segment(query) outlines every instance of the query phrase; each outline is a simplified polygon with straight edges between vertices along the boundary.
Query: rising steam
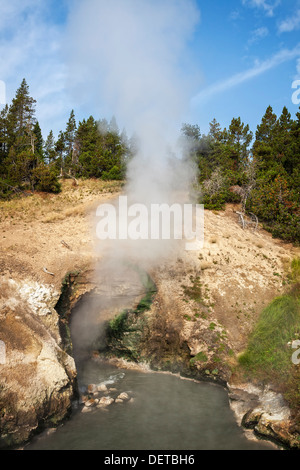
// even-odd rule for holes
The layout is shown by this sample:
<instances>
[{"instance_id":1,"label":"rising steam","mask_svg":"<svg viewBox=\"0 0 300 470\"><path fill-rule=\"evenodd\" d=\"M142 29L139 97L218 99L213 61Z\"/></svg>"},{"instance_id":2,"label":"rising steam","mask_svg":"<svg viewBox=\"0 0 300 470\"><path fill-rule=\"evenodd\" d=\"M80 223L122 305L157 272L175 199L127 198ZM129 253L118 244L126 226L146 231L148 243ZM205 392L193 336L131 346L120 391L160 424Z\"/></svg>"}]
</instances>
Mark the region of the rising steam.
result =
<instances>
[{"instance_id":1,"label":"rising steam","mask_svg":"<svg viewBox=\"0 0 300 470\"><path fill-rule=\"evenodd\" d=\"M199 13L193 0L107 0L85 0L79 1L71 16L69 29L71 49L68 54L70 69L70 78L78 98L82 97L83 102L97 104L99 114L105 117L115 115L119 124L125 127L128 132L137 134L140 142L140 159L144 170L145 179L154 181L162 168L166 156L172 152L176 152L176 142L183 117L188 109L191 91L189 72L187 47L199 18ZM170 180L166 174L165 183ZM145 170L145 163L150 173Z\"/></svg>"},{"instance_id":2,"label":"rising steam","mask_svg":"<svg viewBox=\"0 0 300 470\"><path fill-rule=\"evenodd\" d=\"M70 16L67 54L71 86L78 100L87 107L92 103L101 117L115 116L119 125L125 128L128 133L137 135L139 144L138 154L129 164L125 191L131 204L137 202L142 204L184 202L189 185L194 175L194 168L181 158L181 151L178 147L178 138L181 126L188 110L190 98L193 94L187 45L191 39L200 16L195 0L78 0ZM142 263L144 260L158 262L173 244L169 242L162 244L156 242L140 245L137 240L130 246L114 241L110 246L99 244L100 249L110 250L110 261L104 263L115 271L121 260L130 257ZM103 278L109 279L110 275L107 271Z\"/></svg>"}]
</instances>

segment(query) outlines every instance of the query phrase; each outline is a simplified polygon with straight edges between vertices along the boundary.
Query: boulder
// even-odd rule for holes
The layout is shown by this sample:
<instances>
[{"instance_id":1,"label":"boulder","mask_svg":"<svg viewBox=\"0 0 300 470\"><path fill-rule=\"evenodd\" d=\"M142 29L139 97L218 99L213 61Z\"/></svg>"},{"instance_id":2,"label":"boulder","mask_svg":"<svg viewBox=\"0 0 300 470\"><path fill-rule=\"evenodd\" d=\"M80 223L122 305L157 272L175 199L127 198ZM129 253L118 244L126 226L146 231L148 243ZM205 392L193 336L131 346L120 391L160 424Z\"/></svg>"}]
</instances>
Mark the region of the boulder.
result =
<instances>
[{"instance_id":1,"label":"boulder","mask_svg":"<svg viewBox=\"0 0 300 470\"><path fill-rule=\"evenodd\" d=\"M125 392L122 393L116 398L123 401L129 401L130 399L129 395Z\"/></svg>"},{"instance_id":2,"label":"boulder","mask_svg":"<svg viewBox=\"0 0 300 470\"><path fill-rule=\"evenodd\" d=\"M115 400L113 398L109 397L103 397L99 400L98 405L100 407L106 407L112 404Z\"/></svg>"},{"instance_id":3,"label":"boulder","mask_svg":"<svg viewBox=\"0 0 300 470\"><path fill-rule=\"evenodd\" d=\"M64 346L59 335L59 318L57 313L54 309L60 294L52 287L40 285L37 291L43 298L36 297L35 288L27 289L29 283L18 284L14 282L6 283L2 280L0 289L4 294L0 300L0 322L1 340L5 343L6 349L5 363L0 366L0 449L23 444L42 426L54 427L67 416L71 410L75 391L76 368L74 360L64 351Z\"/></svg>"},{"instance_id":4,"label":"boulder","mask_svg":"<svg viewBox=\"0 0 300 470\"><path fill-rule=\"evenodd\" d=\"M98 392L98 388L97 385L93 384L89 384L88 387L88 392L89 394L93 394Z\"/></svg>"},{"instance_id":5,"label":"boulder","mask_svg":"<svg viewBox=\"0 0 300 470\"><path fill-rule=\"evenodd\" d=\"M97 404L96 400L92 399L89 399L89 400L85 402L85 407L89 407L87 408L95 406Z\"/></svg>"}]
</instances>

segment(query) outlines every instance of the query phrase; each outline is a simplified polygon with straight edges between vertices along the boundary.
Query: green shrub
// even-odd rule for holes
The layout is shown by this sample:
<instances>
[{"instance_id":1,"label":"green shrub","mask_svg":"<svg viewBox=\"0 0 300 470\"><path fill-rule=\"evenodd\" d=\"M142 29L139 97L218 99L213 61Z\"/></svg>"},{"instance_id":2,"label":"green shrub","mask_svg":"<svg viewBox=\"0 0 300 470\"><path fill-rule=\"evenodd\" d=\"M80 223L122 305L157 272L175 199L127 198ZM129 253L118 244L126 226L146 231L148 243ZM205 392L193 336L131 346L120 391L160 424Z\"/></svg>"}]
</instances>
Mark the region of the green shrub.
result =
<instances>
[{"instance_id":1,"label":"green shrub","mask_svg":"<svg viewBox=\"0 0 300 470\"><path fill-rule=\"evenodd\" d=\"M34 189L37 191L53 193L59 193L61 190L61 186L58 180L55 169L45 165L46 164L41 164L33 170L31 174L32 182Z\"/></svg>"},{"instance_id":2,"label":"green shrub","mask_svg":"<svg viewBox=\"0 0 300 470\"><path fill-rule=\"evenodd\" d=\"M102 177L103 181L104 180L110 181L108 180L114 181L112 180L118 181L122 180L124 177L124 175L122 171L118 166L114 166L111 170L103 172Z\"/></svg>"},{"instance_id":3,"label":"green shrub","mask_svg":"<svg viewBox=\"0 0 300 470\"><path fill-rule=\"evenodd\" d=\"M205 353L201 351L202 352L200 352L190 360L191 365L194 365L196 361L197 362L207 362L208 360L208 358Z\"/></svg>"}]
</instances>

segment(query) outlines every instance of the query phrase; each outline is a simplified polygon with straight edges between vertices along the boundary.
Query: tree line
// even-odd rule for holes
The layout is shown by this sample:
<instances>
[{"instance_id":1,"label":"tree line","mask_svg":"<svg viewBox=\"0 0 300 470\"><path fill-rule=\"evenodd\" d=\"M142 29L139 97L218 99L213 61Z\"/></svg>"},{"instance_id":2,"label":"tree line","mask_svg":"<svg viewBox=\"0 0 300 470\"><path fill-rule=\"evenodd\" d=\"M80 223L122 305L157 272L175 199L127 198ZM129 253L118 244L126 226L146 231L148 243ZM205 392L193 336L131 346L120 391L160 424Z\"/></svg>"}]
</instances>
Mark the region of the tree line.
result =
<instances>
[{"instance_id":1,"label":"tree line","mask_svg":"<svg viewBox=\"0 0 300 470\"><path fill-rule=\"evenodd\" d=\"M296 113L296 118L292 119L288 109L284 107L280 116L275 114L269 105L258 127L254 136L248 124L244 124L240 117L233 118L228 128L222 129L219 123L214 119L209 125L209 133L202 136L198 125L183 124L182 133L188 146L189 154L195 161L199 169L199 187L202 201L207 209L214 209L219 210L224 208L225 203L242 203L242 211L254 213L274 237L278 237L286 241L300 243L300 200L299 196L300 184L300 112Z\"/></svg>"},{"instance_id":2,"label":"tree line","mask_svg":"<svg viewBox=\"0 0 300 470\"><path fill-rule=\"evenodd\" d=\"M215 118L209 125L209 132L202 135L198 125L183 124L181 134L185 147L187 157L193 159L198 168L197 179L201 200L207 209L223 210L225 203L241 203L244 211L253 212L273 235L287 241L300 243L300 113L293 119L287 108L283 108L281 115L277 116L269 105L254 135L248 124L244 124L240 117L233 118L228 128L222 129ZM125 131L120 132L114 117L109 122L105 119L97 120L92 116L77 123L72 109L64 131L60 131L56 139L51 130L45 141L35 113L36 101L30 96L29 88L24 78L10 105L6 105L0 112L0 198L8 198L20 191L41 191L57 193L61 190L61 177L85 178L97 178L105 180L123 180L126 176L126 165L137 151L137 142L135 138L128 139Z\"/></svg>"},{"instance_id":3,"label":"tree line","mask_svg":"<svg viewBox=\"0 0 300 470\"><path fill-rule=\"evenodd\" d=\"M44 142L39 123L36 118L35 107L37 102L30 96L29 88L24 78L10 105L6 105L0 112L0 198L7 198L13 193L24 190L52 192L56 193L61 190L60 177L95 178L101 178L105 180L121 180L125 177L126 161L132 156L134 149L134 139L128 139L125 130L121 134L114 117L109 122L105 119L96 121L93 116L76 123L74 111L72 110L64 131L60 131L56 139L52 129Z\"/></svg>"}]
</instances>

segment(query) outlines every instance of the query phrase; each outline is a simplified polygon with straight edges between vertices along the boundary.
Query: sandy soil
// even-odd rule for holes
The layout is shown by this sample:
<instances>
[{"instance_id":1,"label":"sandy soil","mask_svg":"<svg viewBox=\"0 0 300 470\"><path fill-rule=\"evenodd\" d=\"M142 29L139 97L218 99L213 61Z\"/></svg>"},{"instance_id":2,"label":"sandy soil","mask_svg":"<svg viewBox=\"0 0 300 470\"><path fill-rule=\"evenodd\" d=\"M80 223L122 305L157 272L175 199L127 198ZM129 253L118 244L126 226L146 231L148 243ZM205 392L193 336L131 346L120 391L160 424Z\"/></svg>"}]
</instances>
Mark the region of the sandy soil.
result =
<instances>
[{"instance_id":1,"label":"sandy soil","mask_svg":"<svg viewBox=\"0 0 300 470\"><path fill-rule=\"evenodd\" d=\"M205 211L205 237L204 248L199 252L184 252L181 262L171 263L163 275L164 266L157 269L155 279L161 286L162 295L166 298L173 299L182 297L182 289L179 287L190 272L200 273L202 288L215 318L226 330L230 341L236 353L243 348L250 332L263 306L284 290L284 282L291 259L299 253L299 249L275 239L260 227L255 233L249 228L244 230L238 225L236 211L238 206L228 205L225 212ZM46 286L52 286L59 291L62 280L67 272L86 269L92 270L95 265L95 229L93 219L97 205L116 196L120 189L118 184L82 182L75 188L70 181L66 181L62 195L47 195L39 194L17 201L0 203L0 273L2 280L12 278L16 280L29 279ZM182 303L181 318L188 306Z\"/></svg>"},{"instance_id":2,"label":"sandy soil","mask_svg":"<svg viewBox=\"0 0 300 470\"><path fill-rule=\"evenodd\" d=\"M0 430L3 435L14 436L15 442L22 443L38 426L40 420L62 419L70 406L73 387L70 380L76 373L73 359L63 352L57 312L53 309L60 296L62 283L67 273L76 271L84 274L81 289L83 294L97 280L97 289L105 296L107 280L110 290L112 285L120 302L137 291L138 279L116 276L99 274L100 252L95 230L95 210L100 203L113 201L121 191L121 184L95 181L79 182L77 187L67 180L60 195L36 194L28 197L0 203L0 339L6 343L6 361L0 367L1 383L0 407L6 412L0 418ZM158 291L149 313L152 327L146 353L155 356L173 359L177 355L188 360L201 353L207 354L207 363L215 363L217 353L223 362L217 364L219 376L225 379L230 376L227 361L230 349L236 354L242 351L263 306L284 291L286 277L292 258L300 254L299 249L274 239L261 228L254 233L249 229L243 230L237 223L236 206L227 206L226 211L218 213L205 211L205 242L202 251L176 253L170 260L159 260L150 272L157 285ZM192 300L198 288L195 279L201 283L201 301ZM200 361L196 366L204 369L208 366ZM52 397L50 409L46 397ZM98 278L94 276L96 267Z\"/></svg>"},{"instance_id":3,"label":"sandy soil","mask_svg":"<svg viewBox=\"0 0 300 470\"><path fill-rule=\"evenodd\" d=\"M230 339L234 344L237 350L242 349L263 307L267 305L271 300L285 290L286 277L290 267L291 260L300 253L298 249L277 239L273 239L271 235L260 227L255 232L251 226L243 230L238 223L236 211L241 209L237 205L228 205L225 212L214 213L206 210L205 221L205 236L204 249L199 255L203 281L212 297L214 314L219 322L226 328Z\"/></svg>"},{"instance_id":4,"label":"sandy soil","mask_svg":"<svg viewBox=\"0 0 300 470\"><path fill-rule=\"evenodd\" d=\"M93 242L94 238L92 221L97 205L112 198L120 188L119 184L80 182L78 187L74 187L70 181L65 181L63 192L59 195L51 195L39 194L23 199L0 204L0 268L1 276L9 277L15 279L25 279L29 278L41 284L53 286L60 290L62 280L69 271L81 270L85 268L92 268L95 254Z\"/></svg>"},{"instance_id":5,"label":"sandy soil","mask_svg":"<svg viewBox=\"0 0 300 470\"><path fill-rule=\"evenodd\" d=\"M204 338L204 331L208 331L211 323L215 323L221 334L226 334L230 346L237 355L246 347L249 336L263 308L275 297L283 293L286 287L287 274L290 268L291 261L295 256L299 256L299 249L275 239L267 232L260 227L254 232L250 226L244 230L239 226L236 212L240 209L238 205L228 205L224 212L205 211L205 237L203 249L199 252L184 252L180 258L162 266L153 273L155 281L159 287L156 309L168 317L169 324L177 322L182 332L182 337L186 339L193 355L203 349L203 341L212 344L214 338ZM201 296L200 302L192 302L195 277L199 277ZM192 297L185 294L184 285L191 288Z\"/></svg>"}]
</instances>

